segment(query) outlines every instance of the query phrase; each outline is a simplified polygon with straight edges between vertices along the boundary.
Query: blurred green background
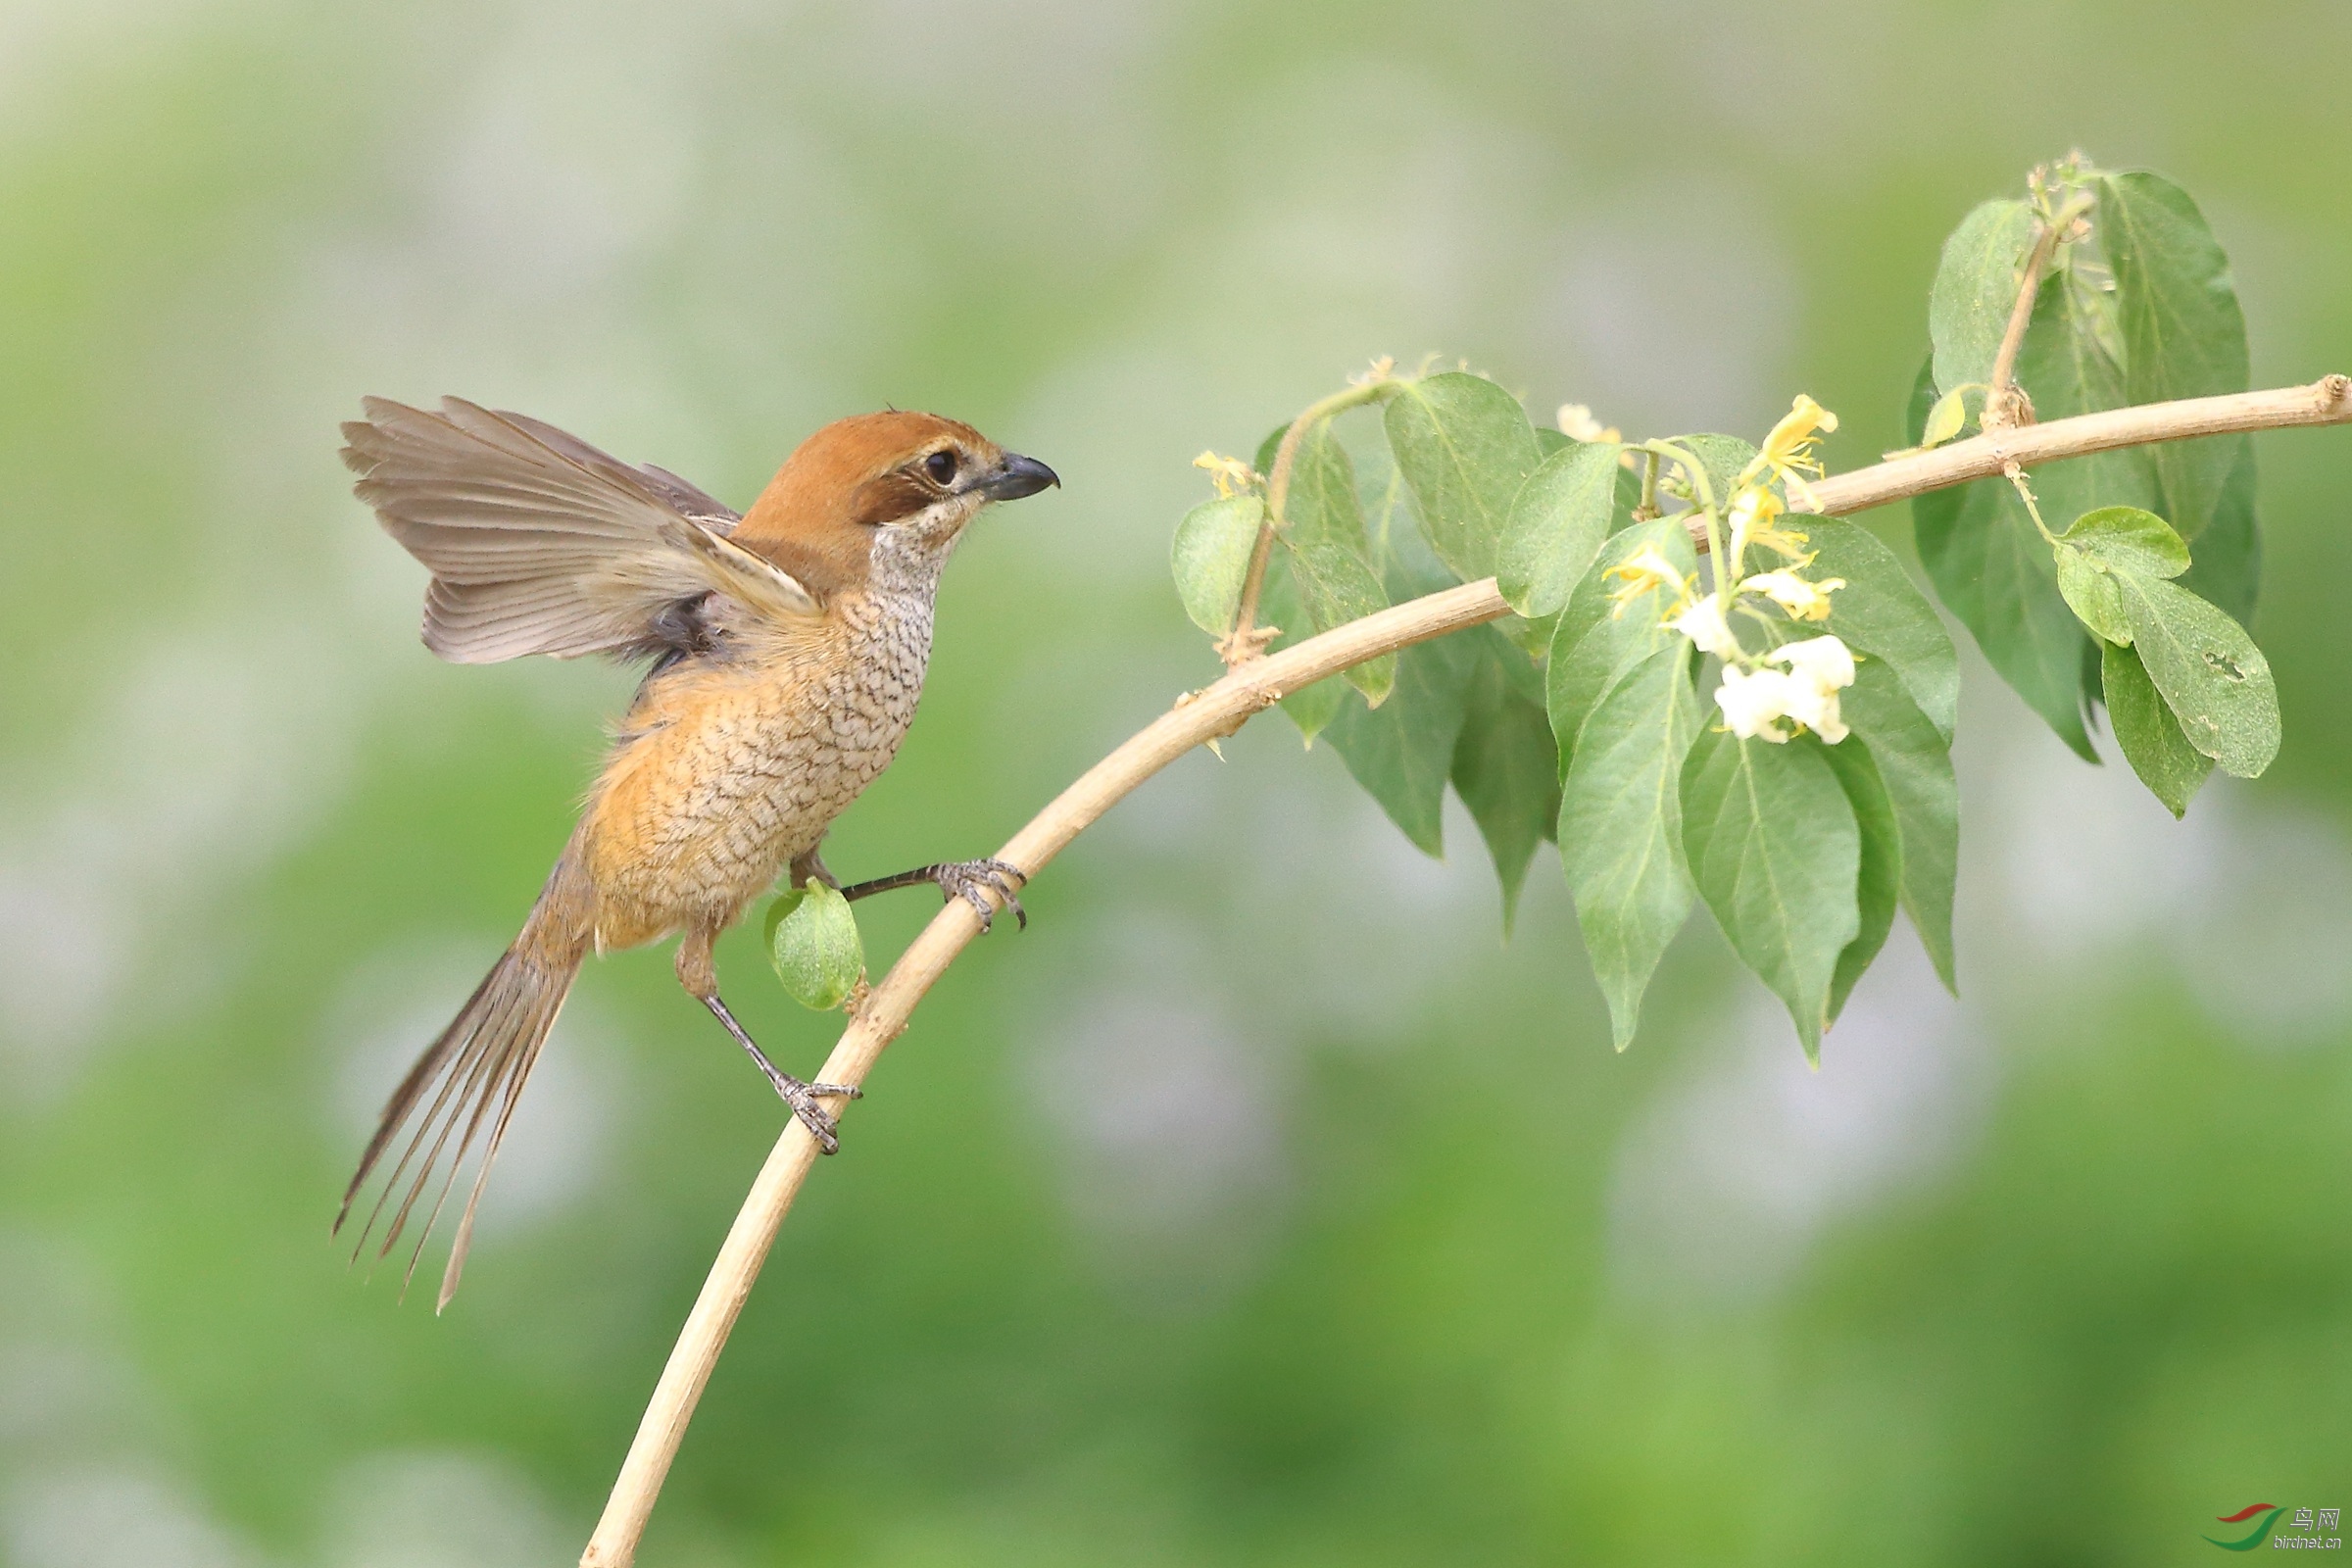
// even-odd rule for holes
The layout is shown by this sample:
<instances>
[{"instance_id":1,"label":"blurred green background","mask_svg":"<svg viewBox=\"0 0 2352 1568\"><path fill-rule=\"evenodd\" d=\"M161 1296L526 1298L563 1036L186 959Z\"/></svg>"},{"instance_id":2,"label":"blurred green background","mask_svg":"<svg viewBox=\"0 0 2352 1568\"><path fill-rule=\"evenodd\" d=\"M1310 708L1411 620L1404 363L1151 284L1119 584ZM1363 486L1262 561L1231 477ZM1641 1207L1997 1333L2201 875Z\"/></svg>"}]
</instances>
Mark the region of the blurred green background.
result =
<instances>
[{"instance_id":1,"label":"blurred green background","mask_svg":"<svg viewBox=\"0 0 2352 1568\"><path fill-rule=\"evenodd\" d=\"M1058 466L1067 488L988 517L949 572L930 691L906 753L827 846L845 877L990 850L1080 768L1216 668L1166 582L1165 546L1204 446L1235 453L1374 354L1468 356L1544 408L1571 398L1639 433L1763 429L1801 388L1844 415L1833 467L1895 446L1938 240L1969 207L2069 146L2183 180L2232 250L2264 385L2352 368L2352 155L2339 111L2352 10L2317 0L2232 13L2148 6L1006 4L292 6L258 0L0 0L0 1560L13 1568L416 1568L571 1561L710 1257L781 1119L775 1099L650 951L592 964L523 1104L456 1306L346 1270L325 1226L375 1104L511 935L560 845L628 674L593 665L441 666L416 641L420 573L349 496L334 428L366 393L518 408L744 502L814 424L886 402L950 412ZM1615 1056L1559 877L1541 861L1508 947L1484 851L1457 807L1433 863L1277 716L1144 788L1034 885L1031 930L982 942L931 997L794 1214L705 1401L647 1543L647 1564L2142 1563L2215 1561L2199 1535L2244 1504L2343 1505L2352 1424L2352 793L2342 572L2352 434L2262 439L2270 561L2260 632L2281 673L2287 749L2259 786L2216 782L2178 826L2122 770L2082 767L1975 662L1963 732L1962 1003L1900 934L1809 1074L1784 1019L1701 919L1669 957L1642 1041ZM729 998L786 1065L810 1070L836 1024L791 1006L741 931L720 950ZM863 906L869 950L886 958L932 908L917 895Z\"/></svg>"}]
</instances>

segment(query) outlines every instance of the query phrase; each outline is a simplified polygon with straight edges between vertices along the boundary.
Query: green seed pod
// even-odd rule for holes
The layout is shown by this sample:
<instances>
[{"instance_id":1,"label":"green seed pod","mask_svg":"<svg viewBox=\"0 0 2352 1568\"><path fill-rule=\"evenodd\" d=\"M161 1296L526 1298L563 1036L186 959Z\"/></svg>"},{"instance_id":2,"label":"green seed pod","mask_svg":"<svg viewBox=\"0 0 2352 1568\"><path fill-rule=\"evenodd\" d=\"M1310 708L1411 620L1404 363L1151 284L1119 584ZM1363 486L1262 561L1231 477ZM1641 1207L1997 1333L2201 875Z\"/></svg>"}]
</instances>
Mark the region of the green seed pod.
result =
<instances>
[{"instance_id":1,"label":"green seed pod","mask_svg":"<svg viewBox=\"0 0 2352 1568\"><path fill-rule=\"evenodd\" d=\"M854 914L841 893L811 877L804 887L780 895L768 912L765 930L771 960L786 991L803 1005L819 1011L838 1007L865 974L861 940Z\"/></svg>"}]
</instances>

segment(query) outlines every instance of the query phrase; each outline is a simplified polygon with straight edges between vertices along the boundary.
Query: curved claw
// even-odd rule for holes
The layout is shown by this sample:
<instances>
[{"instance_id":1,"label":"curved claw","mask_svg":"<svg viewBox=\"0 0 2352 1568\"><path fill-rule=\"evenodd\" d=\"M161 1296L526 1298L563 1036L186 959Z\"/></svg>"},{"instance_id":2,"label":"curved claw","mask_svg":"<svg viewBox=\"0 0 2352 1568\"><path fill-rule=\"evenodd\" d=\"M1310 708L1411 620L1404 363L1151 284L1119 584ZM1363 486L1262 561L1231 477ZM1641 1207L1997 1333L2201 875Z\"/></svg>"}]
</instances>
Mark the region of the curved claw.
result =
<instances>
[{"instance_id":1,"label":"curved claw","mask_svg":"<svg viewBox=\"0 0 2352 1568\"><path fill-rule=\"evenodd\" d=\"M817 1102L818 1097L835 1096L851 1100L863 1099L861 1089L855 1086L823 1083L804 1083L783 1074L783 1082L778 1085L779 1092L817 1143L821 1153L828 1155L839 1152L838 1119Z\"/></svg>"},{"instance_id":2,"label":"curved claw","mask_svg":"<svg viewBox=\"0 0 2352 1568\"><path fill-rule=\"evenodd\" d=\"M944 898L961 897L974 907L984 933L993 929L993 920L999 909L981 893L983 888L996 894L1004 907L1015 913L1018 929L1026 929L1026 912L1017 896L1017 888L1026 884L1027 874L1009 862L992 858L978 860L942 865L937 876Z\"/></svg>"},{"instance_id":3,"label":"curved claw","mask_svg":"<svg viewBox=\"0 0 2352 1568\"><path fill-rule=\"evenodd\" d=\"M817 1103L808 1086L796 1084L795 1088L785 1091L785 1098L799 1120L806 1126L816 1142L821 1153L829 1155L839 1152L836 1118Z\"/></svg>"}]
</instances>

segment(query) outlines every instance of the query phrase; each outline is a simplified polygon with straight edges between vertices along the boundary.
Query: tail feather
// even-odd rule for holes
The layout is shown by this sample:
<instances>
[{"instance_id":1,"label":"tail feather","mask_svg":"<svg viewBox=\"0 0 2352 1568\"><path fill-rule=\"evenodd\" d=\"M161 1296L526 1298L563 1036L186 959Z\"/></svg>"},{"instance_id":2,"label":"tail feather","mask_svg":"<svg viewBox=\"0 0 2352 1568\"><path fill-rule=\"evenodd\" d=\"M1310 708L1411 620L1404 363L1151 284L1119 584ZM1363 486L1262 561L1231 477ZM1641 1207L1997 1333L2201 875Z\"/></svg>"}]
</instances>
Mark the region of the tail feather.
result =
<instances>
[{"instance_id":1,"label":"tail feather","mask_svg":"<svg viewBox=\"0 0 2352 1568\"><path fill-rule=\"evenodd\" d=\"M446 1306L456 1290L469 1245L483 1188L522 1089L570 989L587 945L582 922L572 918L579 889L568 856L561 862L522 932L395 1090L345 1192L333 1228L338 1235L404 1129L409 1135L382 1180L353 1248L355 1262L384 1222L375 1257L387 1257L407 1232L428 1188L435 1188L404 1270L404 1292L454 1187L455 1180L487 1125L488 1133L442 1281L437 1309Z\"/></svg>"},{"instance_id":2,"label":"tail feather","mask_svg":"<svg viewBox=\"0 0 2352 1568\"><path fill-rule=\"evenodd\" d=\"M433 1139L393 1215L376 1256L388 1256L432 1172L458 1117L472 1101L490 1057L502 1042L498 1027L501 1004L514 984L512 951L493 969L477 992L387 1102L377 1134L351 1184L354 1194L363 1186L386 1146L404 1125L413 1124L410 1137L383 1183L355 1246L355 1258L365 1246L428 1136ZM416 1108L428 1090L435 1091L430 1104L418 1115Z\"/></svg>"},{"instance_id":3,"label":"tail feather","mask_svg":"<svg viewBox=\"0 0 2352 1568\"><path fill-rule=\"evenodd\" d=\"M505 1070L500 1108L454 1239L437 1297L436 1312L444 1310L455 1294L469 1249L477 1210L495 1154L501 1145L524 1082L564 1000L564 993L555 994L544 1024L539 1025L527 1051L518 1054Z\"/></svg>"}]
</instances>

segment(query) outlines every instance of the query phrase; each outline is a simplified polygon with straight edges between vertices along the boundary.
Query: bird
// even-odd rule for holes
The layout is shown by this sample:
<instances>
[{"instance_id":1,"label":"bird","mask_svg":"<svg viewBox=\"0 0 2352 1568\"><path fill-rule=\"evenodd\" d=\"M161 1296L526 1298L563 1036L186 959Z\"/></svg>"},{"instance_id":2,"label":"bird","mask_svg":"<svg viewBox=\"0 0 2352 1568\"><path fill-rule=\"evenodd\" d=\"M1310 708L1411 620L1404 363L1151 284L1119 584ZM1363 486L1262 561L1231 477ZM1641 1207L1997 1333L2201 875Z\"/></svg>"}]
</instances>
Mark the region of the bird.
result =
<instances>
[{"instance_id":1,"label":"bird","mask_svg":"<svg viewBox=\"0 0 2352 1568\"><path fill-rule=\"evenodd\" d=\"M447 1308L462 1275L484 1184L522 1089L585 957L678 936L677 978L746 1052L826 1154L838 1150L835 1116L820 1101L859 1098L856 1088L804 1081L776 1068L719 997L712 942L786 870L797 887L812 876L850 899L925 883L973 905L985 929L1001 906L1026 924L1020 868L998 858L944 862L843 888L817 853L832 822L890 763L913 716L928 665L940 573L966 526L984 507L1059 485L1055 471L949 417L895 409L837 419L807 437L744 514L663 468L626 464L548 423L450 397L434 413L371 396L343 430L342 458L382 528L429 570L421 639L441 659L460 663L601 654L646 665L566 843L514 942L391 1094L347 1188L332 1230L339 1235L373 1174L384 1178L352 1252L356 1260L381 1221L380 1259L416 1225L408 1279L477 1139L482 1152L445 1265L436 1311Z\"/></svg>"}]
</instances>

